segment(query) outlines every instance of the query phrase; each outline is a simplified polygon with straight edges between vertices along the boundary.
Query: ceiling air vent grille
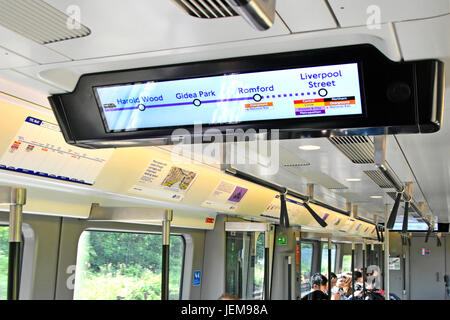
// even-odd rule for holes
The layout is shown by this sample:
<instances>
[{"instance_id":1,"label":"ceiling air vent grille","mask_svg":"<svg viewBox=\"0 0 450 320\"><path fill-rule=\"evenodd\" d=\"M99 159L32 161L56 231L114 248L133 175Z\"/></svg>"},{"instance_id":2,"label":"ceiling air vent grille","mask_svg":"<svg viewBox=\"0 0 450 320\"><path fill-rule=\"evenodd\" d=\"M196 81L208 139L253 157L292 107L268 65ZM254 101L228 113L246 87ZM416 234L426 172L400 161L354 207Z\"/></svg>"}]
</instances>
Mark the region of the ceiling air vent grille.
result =
<instances>
[{"instance_id":1,"label":"ceiling air vent grille","mask_svg":"<svg viewBox=\"0 0 450 320\"><path fill-rule=\"evenodd\" d=\"M369 170L365 171L362 171L367 174L367 176L373 180L380 188L394 188L393 184L386 179L384 175L379 172L381 171L375 170Z\"/></svg>"},{"instance_id":2,"label":"ceiling air vent grille","mask_svg":"<svg viewBox=\"0 0 450 320\"><path fill-rule=\"evenodd\" d=\"M238 15L227 2L226 0L173 0L190 15L195 17L207 19L219 18L228 17L238 16Z\"/></svg>"},{"instance_id":3,"label":"ceiling air vent grille","mask_svg":"<svg viewBox=\"0 0 450 320\"><path fill-rule=\"evenodd\" d=\"M43 44L83 37L88 35L92 32L88 28L62 12L58 10L41 0L0 0L0 25L1 25L21 35L38 43Z\"/></svg>"},{"instance_id":4,"label":"ceiling air vent grille","mask_svg":"<svg viewBox=\"0 0 450 320\"><path fill-rule=\"evenodd\" d=\"M374 151L375 151L373 143L368 137L364 136L340 136L336 137L331 137L327 139L340 150L347 157L354 163L359 164L371 164L375 162L374 157Z\"/></svg>"},{"instance_id":5,"label":"ceiling air vent grille","mask_svg":"<svg viewBox=\"0 0 450 320\"><path fill-rule=\"evenodd\" d=\"M281 164L285 167L299 167L310 166L310 163L306 161L304 161L300 159L301 160L294 163L289 163Z\"/></svg>"}]
</instances>

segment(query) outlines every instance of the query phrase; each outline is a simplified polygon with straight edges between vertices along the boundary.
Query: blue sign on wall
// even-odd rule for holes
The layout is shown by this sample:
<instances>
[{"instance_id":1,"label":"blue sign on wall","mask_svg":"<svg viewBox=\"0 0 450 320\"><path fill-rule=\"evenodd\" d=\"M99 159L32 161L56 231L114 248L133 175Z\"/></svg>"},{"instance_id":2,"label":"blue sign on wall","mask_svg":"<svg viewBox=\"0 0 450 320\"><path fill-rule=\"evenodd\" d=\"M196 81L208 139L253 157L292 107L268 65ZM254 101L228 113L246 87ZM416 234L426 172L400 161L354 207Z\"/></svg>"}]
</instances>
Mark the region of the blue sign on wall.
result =
<instances>
[{"instance_id":1,"label":"blue sign on wall","mask_svg":"<svg viewBox=\"0 0 450 320\"><path fill-rule=\"evenodd\" d=\"M194 270L193 279L193 286L196 286L200 285L201 281L201 271L199 270L195 271Z\"/></svg>"}]
</instances>

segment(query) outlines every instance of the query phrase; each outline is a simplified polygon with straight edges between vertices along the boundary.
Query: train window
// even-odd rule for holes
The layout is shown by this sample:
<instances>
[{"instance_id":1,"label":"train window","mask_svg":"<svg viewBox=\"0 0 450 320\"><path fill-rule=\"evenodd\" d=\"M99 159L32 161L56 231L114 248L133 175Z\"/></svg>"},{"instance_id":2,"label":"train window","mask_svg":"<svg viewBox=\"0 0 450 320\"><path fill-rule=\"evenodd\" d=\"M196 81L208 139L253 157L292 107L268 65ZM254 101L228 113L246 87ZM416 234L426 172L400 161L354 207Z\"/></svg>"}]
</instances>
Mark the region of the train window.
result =
<instances>
[{"instance_id":1,"label":"train window","mask_svg":"<svg viewBox=\"0 0 450 320\"><path fill-rule=\"evenodd\" d=\"M323 244L322 249L321 271L322 274L327 275L328 273L328 244ZM336 250L336 244L333 244L331 248L331 272L336 272L335 270Z\"/></svg>"},{"instance_id":2,"label":"train window","mask_svg":"<svg viewBox=\"0 0 450 320\"><path fill-rule=\"evenodd\" d=\"M264 238L264 233L260 232L227 232L226 255L226 291L243 299L250 300L259 300L263 299L264 267L264 251L265 247Z\"/></svg>"},{"instance_id":3,"label":"train window","mask_svg":"<svg viewBox=\"0 0 450 320\"><path fill-rule=\"evenodd\" d=\"M5 226L0 226L0 300L6 300L7 296L8 268L9 244L9 227Z\"/></svg>"},{"instance_id":4,"label":"train window","mask_svg":"<svg viewBox=\"0 0 450 320\"><path fill-rule=\"evenodd\" d=\"M306 243L302 242L301 245L301 281L302 285L301 286L301 290L302 296L310 291L310 281L312 265L313 255L313 245L310 243Z\"/></svg>"},{"instance_id":5,"label":"train window","mask_svg":"<svg viewBox=\"0 0 450 320\"><path fill-rule=\"evenodd\" d=\"M161 288L162 243L161 234L153 234L122 232L90 231L84 231L79 240L76 273L74 299L85 300L160 300ZM169 299L175 300L180 299L180 292L183 267L183 261L185 246L183 236L171 235L170 241Z\"/></svg>"},{"instance_id":6,"label":"train window","mask_svg":"<svg viewBox=\"0 0 450 320\"><path fill-rule=\"evenodd\" d=\"M342 273L352 272L351 267L351 255L349 254L347 255L343 255L342 262Z\"/></svg>"}]
</instances>

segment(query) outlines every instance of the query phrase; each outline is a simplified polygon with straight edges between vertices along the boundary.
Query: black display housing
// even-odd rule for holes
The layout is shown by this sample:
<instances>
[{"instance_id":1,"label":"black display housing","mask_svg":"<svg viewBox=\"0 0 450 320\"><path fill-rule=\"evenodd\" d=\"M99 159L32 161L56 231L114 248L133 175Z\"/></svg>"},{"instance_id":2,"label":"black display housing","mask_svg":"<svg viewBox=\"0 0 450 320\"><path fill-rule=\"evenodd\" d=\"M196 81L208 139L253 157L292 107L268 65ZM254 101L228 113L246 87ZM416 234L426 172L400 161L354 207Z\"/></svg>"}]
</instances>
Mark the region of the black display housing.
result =
<instances>
[{"instance_id":1,"label":"black display housing","mask_svg":"<svg viewBox=\"0 0 450 320\"><path fill-rule=\"evenodd\" d=\"M444 84L444 67L442 62L437 60L426 60L406 62L393 62L372 45L364 44L349 46L262 55L134 69L97 73L82 75L72 93L50 95L49 100L65 139L67 143L87 148L102 148L147 145L170 144L178 140L172 137L173 129L185 128L190 134L190 142L201 142L203 134L208 128L215 128L225 134L228 129L234 130L241 129L270 130L266 138L271 139L270 129L279 129L279 139L326 137L333 135L367 135L413 133L429 133L439 131L442 121ZM358 63L363 114L361 115L271 120L219 125L202 125L203 133L194 132L194 126L153 128L135 131L111 132L106 131L94 92L94 87L150 81L161 81L214 76L232 73L242 73L349 63ZM203 137L205 141L211 141L210 137Z\"/></svg>"}]
</instances>

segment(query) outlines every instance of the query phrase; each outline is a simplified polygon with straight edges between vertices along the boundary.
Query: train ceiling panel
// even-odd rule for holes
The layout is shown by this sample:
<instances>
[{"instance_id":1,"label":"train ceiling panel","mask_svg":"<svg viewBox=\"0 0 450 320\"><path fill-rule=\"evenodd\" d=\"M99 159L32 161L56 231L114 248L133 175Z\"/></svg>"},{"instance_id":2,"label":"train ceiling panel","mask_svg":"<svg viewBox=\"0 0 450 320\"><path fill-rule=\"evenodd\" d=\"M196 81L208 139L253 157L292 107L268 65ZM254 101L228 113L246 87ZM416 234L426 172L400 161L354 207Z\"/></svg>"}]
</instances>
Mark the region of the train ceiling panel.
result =
<instances>
[{"instance_id":1,"label":"train ceiling panel","mask_svg":"<svg viewBox=\"0 0 450 320\"><path fill-rule=\"evenodd\" d=\"M398 40L405 60L413 60L427 58L441 58L450 57L450 15L447 9L447 14L438 17L422 20L401 22L395 24L396 31L398 35ZM446 1L448 5L450 5L450 1Z\"/></svg>"},{"instance_id":2,"label":"train ceiling panel","mask_svg":"<svg viewBox=\"0 0 450 320\"><path fill-rule=\"evenodd\" d=\"M308 183L311 183L320 185L328 189L333 190L339 190L348 189L348 187L337 181L328 175L324 173L318 171L310 170L298 170L291 168L286 169L291 172L300 171L298 174L304 177Z\"/></svg>"},{"instance_id":3,"label":"train ceiling panel","mask_svg":"<svg viewBox=\"0 0 450 320\"><path fill-rule=\"evenodd\" d=\"M9 50L0 47L0 69L15 68L30 66L35 64L35 63Z\"/></svg>"},{"instance_id":4,"label":"train ceiling panel","mask_svg":"<svg viewBox=\"0 0 450 320\"><path fill-rule=\"evenodd\" d=\"M63 12L58 10L42 0L18 0L12 1L4 0L0 0L0 24L5 27L39 44L46 44L88 36L91 32L87 27ZM65 11L72 11L69 6Z\"/></svg>"},{"instance_id":5,"label":"train ceiling panel","mask_svg":"<svg viewBox=\"0 0 450 320\"><path fill-rule=\"evenodd\" d=\"M424 19L444 15L449 13L450 5L448 0L434 0L431 2L428 0L398 0L394 1L388 0L380 0L376 1L370 0L328 0L329 3L341 27L348 27L379 23L396 22L408 20Z\"/></svg>"},{"instance_id":6,"label":"train ceiling panel","mask_svg":"<svg viewBox=\"0 0 450 320\"><path fill-rule=\"evenodd\" d=\"M340 1L330 2L332 10L327 6L327 1L305 1L281 0L277 2L278 14L283 20L287 27L278 19L273 29L263 32L255 31L240 17L212 19L208 21L191 17L184 12L172 1L133 1L132 11L128 3L121 1L58 1L54 0L46 2L64 13L73 5L80 9L80 20L91 29L90 21L94 24L93 33L86 37L43 46L0 25L0 47L19 54L25 60L20 63L3 61L5 68L19 68L21 73L59 88L60 92L72 90L79 76L84 73L141 67L145 66L190 61L281 51L288 51L360 43L372 43L393 60L401 59L397 40L400 41L402 53L407 59L448 56L448 42L436 41L448 35L448 16L433 18L434 14L444 12L445 1L438 1L436 6L422 10L420 1L409 2L405 9L399 11L409 19L417 19L415 12L420 12L421 16L430 19L398 22L394 25L382 23L378 28L371 29L366 26L366 21L357 22L358 27L342 28L343 24L336 28L331 26L334 21L333 16L342 9L338 8ZM398 18L388 16L392 10L384 1L379 5L382 9L382 21ZM309 30L303 29L295 24L300 24L312 18L314 22L308 22ZM110 24L109 19L119 14L121 18ZM128 11L134 14L127 20L123 16ZM353 7L364 7L357 1L351 3ZM417 40L417 34L424 35L420 41L427 42L420 44ZM145 15L145 19L137 19L136 14ZM53 69L57 69L63 72L47 72ZM144 10L146 6L151 6L150 10ZM19 67L33 65L40 64L33 67ZM125 21L134 21L127 25ZM289 6L296 10L288 10ZM288 28L293 32L290 36Z\"/></svg>"},{"instance_id":7,"label":"train ceiling panel","mask_svg":"<svg viewBox=\"0 0 450 320\"><path fill-rule=\"evenodd\" d=\"M326 1L322 0L304 0L300 1L296 0L277 0L276 7L277 12L292 32L304 32L327 29L332 29L338 27L334 19L333 14L328 7Z\"/></svg>"},{"instance_id":8,"label":"train ceiling panel","mask_svg":"<svg viewBox=\"0 0 450 320\"><path fill-rule=\"evenodd\" d=\"M249 39L223 43L219 43L161 50L82 60L76 60L69 62L41 65L32 67L20 68L20 72L34 78L60 88L62 92L73 90L81 74L124 69L128 69L169 64L244 56L269 53L302 50L317 48L365 43L369 43L374 45L392 60L397 61L401 58L393 29L390 25L382 25L380 29L369 30L365 27L326 30L285 35L278 37L262 37L255 39Z\"/></svg>"},{"instance_id":9,"label":"train ceiling panel","mask_svg":"<svg viewBox=\"0 0 450 320\"><path fill-rule=\"evenodd\" d=\"M353 201L359 203L361 207L360 211L361 215L371 218L375 206L379 204L379 200L370 198L371 195L377 195L382 194L380 188L362 172L363 170L374 169L374 165L355 165L336 148L325 138L316 138L312 139L288 140L280 141L279 163L289 162L296 158L308 163L308 166L300 166L294 167L280 166L279 170L268 175L264 173L260 165L236 165L236 168L250 173L278 184L292 189L304 194L306 193L307 183L315 183L315 198L319 199L340 208L345 209L346 201ZM319 146L320 150L307 151L298 149L301 146L310 146L308 145ZM359 181L346 181L346 179L362 179ZM347 192L350 199L346 198ZM372 203L376 205L368 207ZM382 206L377 210L383 210ZM366 207L371 210L365 210ZM278 159L274 158L274 162Z\"/></svg>"},{"instance_id":10,"label":"train ceiling panel","mask_svg":"<svg viewBox=\"0 0 450 320\"><path fill-rule=\"evenodd\" d=\"M47 96L53 93L59 92L61 89L55 87L11 69L4 69L0 71L0 91L13 96L18 97L27 101L37 104L42 108L47 109L53 115ZM43 93L47 91L47 95Z\"/></svg>"},{"instance_id":11,"label":"train ceiling panel","mask_svg":"<svg viewBox=\"0 0 450 320\"><path fill-rule=\"evenodd\" d=\"M80 1L66 0L47 0L49 4L62 11L72 5L78 5L82 23L88 26L91 30L91 34L86 37L63 42L52 43L46 46L76 60L153 51L208 44L243 40L280 35L289 33L288 29L278 19L270 30L263 32L259 32L251 27L240 17L234 17L215 19L199 19L188 15L182 10L173 1L159 0L148 1L144 0L134 0L130 2L117 0Z\"/></svg>"},{"instance_id":12,"label":"train ceiling panel","mask_svg":"<svg viewBox=\"0 0 450 320\"><path fill-rule=\"evenodd\" d=\"M237 168L273 182L293 189L306 194L306 183L316 183L315 194L316 198L344 209L347 201L359 206L359 214L370 219L375 215L385 217L385 203L392 205L393 201L386 192L393 191L393 187L382 178L373 163L355 164L333 144L326 138L315 139L286 140L280 141L280 163L284 163L286 158L293 158L297 157L310 164L306 166L290 167L281 166L277 173L269 175L264 175L260 165L238 165ZM394 136L388 136L386 146L386 157L389 166L403 183L413 182L413 196L416 201L424 201L427 205L427 212L429 212L429 207L423 194L423 189L417 179ZM310 176L312 172L318 172L320 176L327 177L338 184L349 189L339 188L328 188L329 184ZM299 150L299 146L312 145L320 147L320 150L308 151ZM371 152L374 152L372 138L363 141L369 142L372 147Z\"/></svg>"},{"instance_id":13,"label":"train ceiling panel","mask_svg":"<svg viewBox=\"0 0 450 320\"><path fill-rule=\"evenodd\" d=\"M8 49L14 52L18 53L22 56L33 62L41 64L46 64L62 62L66 61L70 61L70 59L32 40L27 38L22 35L11 30L0 24L0 46ZM7 67L13 67L12 65Z\"/></svg>"}]
</instances>

